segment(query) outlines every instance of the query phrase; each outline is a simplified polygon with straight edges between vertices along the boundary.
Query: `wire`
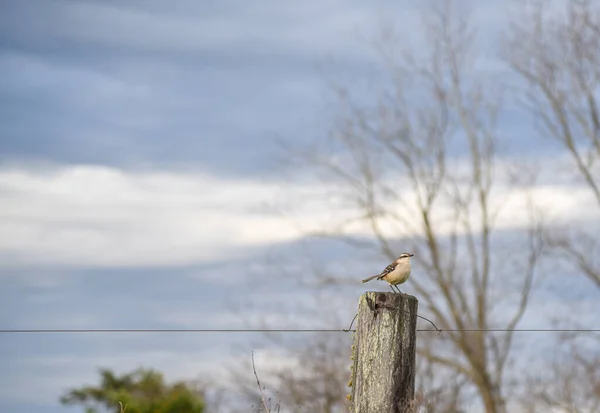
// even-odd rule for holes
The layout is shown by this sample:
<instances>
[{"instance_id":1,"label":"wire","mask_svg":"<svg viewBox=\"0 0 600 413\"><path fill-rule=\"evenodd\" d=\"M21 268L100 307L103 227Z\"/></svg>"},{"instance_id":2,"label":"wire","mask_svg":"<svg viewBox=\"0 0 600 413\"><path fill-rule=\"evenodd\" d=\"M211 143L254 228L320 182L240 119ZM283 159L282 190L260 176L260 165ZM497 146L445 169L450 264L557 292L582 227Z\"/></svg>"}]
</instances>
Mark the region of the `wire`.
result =
<instances>
[{"instance_id":1,"label":"wire","mask_svg":"<svg viewBox=\"0 0 600 413\"><path fill-rule=\"evenodd\" d=\"M341 329L320 329L316 328L314 329L1 329L0 334L7 334L12 333L16 334L39 333L68 333L66 334L81 333L265 333L269 332L274 333L300 333L323 332L354 332L357 330ZM418 332L435 332L439 333L444 332L540 332L563 333L581 333L600 332L600 329L442 329L438 330L432 329L417 329Z\"/></svg>"},{"instance_id":2,"label":"wire","mask_svg":"<svg viewBox=\"0 0 600 413\"><path fill-rule=\"evenodd\" d=\"M4 330L0 330L0 333L242 333L247 332L251 333L258 332L341 332L347 330L337 329L8 329Z\"/></svg>"}]
</instances>

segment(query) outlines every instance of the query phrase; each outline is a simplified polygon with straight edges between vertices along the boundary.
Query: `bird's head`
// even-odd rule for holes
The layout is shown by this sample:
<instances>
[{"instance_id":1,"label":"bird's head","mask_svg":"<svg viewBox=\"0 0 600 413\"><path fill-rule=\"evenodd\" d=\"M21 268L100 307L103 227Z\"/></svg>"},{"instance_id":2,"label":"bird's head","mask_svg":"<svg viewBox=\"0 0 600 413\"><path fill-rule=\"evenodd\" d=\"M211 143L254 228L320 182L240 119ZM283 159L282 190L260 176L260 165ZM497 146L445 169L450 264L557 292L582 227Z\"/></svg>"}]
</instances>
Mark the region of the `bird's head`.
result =
<instances>
[{"instance_id":1,"label":"bird's head","mask_svg":"<svg viewBox=\"0 0 600 413\"><path fill-rule=\"evenodd\" d=\"M414 256L414 254L407 253L403 253L394 261L397 263L406 262L404 261L409 261L412 256Z\"/></svg>"}]
</instances>

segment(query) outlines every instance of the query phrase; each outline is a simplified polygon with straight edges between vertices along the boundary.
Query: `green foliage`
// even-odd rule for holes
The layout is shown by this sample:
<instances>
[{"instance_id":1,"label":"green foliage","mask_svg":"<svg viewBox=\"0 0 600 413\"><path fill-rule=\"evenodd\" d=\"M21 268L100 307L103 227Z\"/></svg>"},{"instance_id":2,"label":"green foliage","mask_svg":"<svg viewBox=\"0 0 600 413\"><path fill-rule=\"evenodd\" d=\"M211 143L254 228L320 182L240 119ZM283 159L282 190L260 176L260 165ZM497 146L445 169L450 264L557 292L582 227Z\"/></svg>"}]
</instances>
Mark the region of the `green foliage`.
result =
<instances>
[{"instance_id":1,"label":"green foliage","mask_svg":"<svg viewBox=\"0 0 600 413\"><path fill-rule=\"evenodd\" d=\"M61 403L71 405L82 405L87 413L99 413L103 411L121 413L121 403L127 413L202 413L206 407L201 393L184 382L177 382L171 385L165 384L161 373L153 370L145 369L140 369L128 374L118 376L109 370L104 369L100 371L101 381L98 386L87 386L71 390L60 399Z\"/></svg>"}]
</instances>

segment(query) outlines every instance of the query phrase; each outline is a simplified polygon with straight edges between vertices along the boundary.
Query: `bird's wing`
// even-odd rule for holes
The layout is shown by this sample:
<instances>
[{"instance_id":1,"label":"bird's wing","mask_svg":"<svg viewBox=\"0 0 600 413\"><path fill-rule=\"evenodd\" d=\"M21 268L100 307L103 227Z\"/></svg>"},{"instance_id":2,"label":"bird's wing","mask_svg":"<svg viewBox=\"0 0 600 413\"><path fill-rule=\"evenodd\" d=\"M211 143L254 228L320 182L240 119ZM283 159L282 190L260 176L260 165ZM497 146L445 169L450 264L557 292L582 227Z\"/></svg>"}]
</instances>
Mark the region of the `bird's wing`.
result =
<instances>
[{"instance_id":1,"label":"bird's wing","mask_svg":"<svg viewBox=\"0 0 600 413\"><path fill-rule=\"evenodd\" d=\"M380 273L380 275L376 278L381 279L391 272L396 268L397 264L398 263L394 262L390 264Z\"/></svg>"}]
</instances>

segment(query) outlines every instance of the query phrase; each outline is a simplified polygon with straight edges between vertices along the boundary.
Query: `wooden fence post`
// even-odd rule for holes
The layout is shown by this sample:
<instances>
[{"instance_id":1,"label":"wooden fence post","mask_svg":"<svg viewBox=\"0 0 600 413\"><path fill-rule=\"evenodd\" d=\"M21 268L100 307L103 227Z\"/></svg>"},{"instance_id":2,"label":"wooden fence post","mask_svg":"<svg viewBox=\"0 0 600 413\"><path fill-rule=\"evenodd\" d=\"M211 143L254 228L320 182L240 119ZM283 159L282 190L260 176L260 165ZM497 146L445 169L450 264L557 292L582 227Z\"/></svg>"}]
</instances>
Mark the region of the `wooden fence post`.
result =
<instances>
[{"instance_id":1,"label":"wooden fence post","mask_svg":"<svg viewBox=\"0 0 600 413\"><path fill-rule=\"evenodd\" d=\"M407 413L412 411L414 403L416 336L416 326L418 302L415 297L404 294L376 292L366 292L360 298L359 302L356 329L352 354L354 359L352 373L351 412L356 413Z\"/></svg>"}]
</instances>

